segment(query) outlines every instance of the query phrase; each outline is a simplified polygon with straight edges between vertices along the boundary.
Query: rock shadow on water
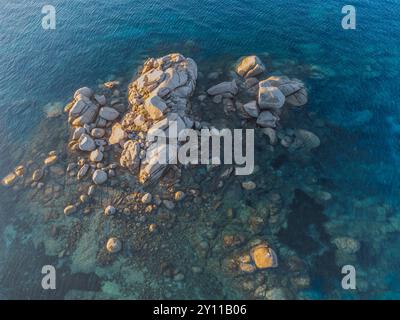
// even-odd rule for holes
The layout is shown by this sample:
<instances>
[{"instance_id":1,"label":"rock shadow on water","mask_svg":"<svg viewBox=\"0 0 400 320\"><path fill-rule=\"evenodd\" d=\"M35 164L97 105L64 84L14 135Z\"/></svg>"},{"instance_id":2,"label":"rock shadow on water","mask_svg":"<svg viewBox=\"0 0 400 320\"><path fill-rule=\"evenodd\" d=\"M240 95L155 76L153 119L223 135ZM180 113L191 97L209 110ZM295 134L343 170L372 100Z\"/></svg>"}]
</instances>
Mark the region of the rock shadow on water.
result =
<instances>
[{"instance_id":1,"label":"rock shadow on water","mask_svg":"<svg viewBox=\"0 0 400 320\"><path fill-rule=\"evenodd\" d=\"M339 280L340 271L336 264L334 248L332 247L330 237L326 230L324 224L329 220L324 214L324 206L320 204L302 190L296 189L294 193L294 198L290 206L290 211L287 221L287 228L280 231L278 237L280 242L287 245L296 251L302 259L308 260L309 264L313 266L311 275L314 280L314 284L325 287L324 291L333 289L333 285L332 281Z\"/></svg>"}]
</instances>

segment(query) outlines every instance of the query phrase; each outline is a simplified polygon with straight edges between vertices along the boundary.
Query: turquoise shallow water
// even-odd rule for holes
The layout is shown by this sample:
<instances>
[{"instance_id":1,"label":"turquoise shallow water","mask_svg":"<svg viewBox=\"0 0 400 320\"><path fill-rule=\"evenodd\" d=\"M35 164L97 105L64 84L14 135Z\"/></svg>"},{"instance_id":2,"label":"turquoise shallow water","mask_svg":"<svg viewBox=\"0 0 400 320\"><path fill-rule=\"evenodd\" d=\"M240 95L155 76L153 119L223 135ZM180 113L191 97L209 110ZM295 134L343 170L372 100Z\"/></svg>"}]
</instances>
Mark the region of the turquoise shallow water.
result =
<instances>
[{"instance_id":1,"label":"turquoise shallow water","mask_svg":"<svg viewBox=\"0 0 400 320\"><path fill-rule=\"evenodd\" d=\"M338 235L356 236L362 243L357 259L364 282L371 283L364 291L358 293L334 291L338 265L332 266L332 273L317 272L321 267L329 270L330 259L327 255L314 258L307 248L307 237L304 233L314 234L312 228L300 226L302 232L282 234L279 239L306 255L313 284L298 298L400 298L399 259L398 249L400 244L398 227L378 234L375 229L396 223L399 216L399 146L400 120L398 107L400 95L398 85L400 61L399 24L400 4L396 1L352 1L357 10L357 29L345 31L341 27L341 1L263 1L255 0L191 1L102 1L51 1L57 11L57 28L53 31L44 31L41 27L41 7L46 3L42 1L0 1L0 176L7 175L24 155L21 150L29 147L33 138L39 134L36 129L45 117L44 105L56 102L67 103L74 90L84 85L96 87L99 82L118 77L126 82L131 79L139 65L149 56L155 57L177 51L193 58L204 73L210 72L215 67L232 65L241 55L256 54L265 59L269 68L303 79L309 88L309 102L306 109L328 124L323 134L323 144L313 156L312 167L321 183L335 198L323 209L327 222ZM7 200L5 196L0 196L0 227L4 241L15 238L11 226L18 212ZM1 265L2 278L5 296L16 297L9 280L11 269L17 265L18 272L35 272L23 265L18 265L11 256L4 255ZM301 163L276 168L289 177L302 170ZM85 278L79 288L99 289L96 281ZM259 156L255 161L263 170L263 164ZM303 211L319 211L313 206ZM309 219L321 219L317 213ZM355 199L363 204L358 206L354 205ZM27 255L26 249L21 248L21 254ZM74 278L72 284L80 281Z\"/></svg>"}]
</instances>

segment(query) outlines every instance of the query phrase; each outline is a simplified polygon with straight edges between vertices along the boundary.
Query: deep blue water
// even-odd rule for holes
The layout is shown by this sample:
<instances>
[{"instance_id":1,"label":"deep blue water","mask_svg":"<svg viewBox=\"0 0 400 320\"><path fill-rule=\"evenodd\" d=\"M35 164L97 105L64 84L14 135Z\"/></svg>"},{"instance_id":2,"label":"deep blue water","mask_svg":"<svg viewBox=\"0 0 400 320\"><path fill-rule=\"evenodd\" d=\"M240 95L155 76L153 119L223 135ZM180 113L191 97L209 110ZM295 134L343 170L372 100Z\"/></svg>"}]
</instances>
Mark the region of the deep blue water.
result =
<instances>
[{"instance_id":1,"label":"deep blue water","mask_svg":"<svg viewBox=\"0 0 400 320\"><path fill-rule=\"evenodd\" d=\"M242 55L268 53L272 61L280 61L285 69L285 61L293 61L297 65L314 66L323 77L304 79L310 89L307 108L329 123L333 129L316 157L321 175L331 178L341 193L353 197L370 197L383 204L394 205L394 215L400 215L397 209L399 190L399 142L400 126L399 107L400 43L398 39L400 6L399 1L351 1L357 10L357 30L342 30L341 25L343 1L247 0L190 0L112 1L54 0L50 2L57 10L57 30L43 30L41 26L41 8L49 1L0 1L0 177L15 167L14 151L28 145L33 130L44 117L43 107L48 103L60 101L65 104L76 88L86 85L94 87L102 80L120 77L127 81L133 76L136 69L148 56L160 56L175 50L194 58L198 63L200 71L214 62L227 61L233 62ZM381 258L388 260L380 267L371 264L370 268L383 268L375 272L386 279L390 291L383 293L370 293L369 298L396 298L400 289L400 283L397 272L400 242L397 234L392 234L390 240L374 248L383 250ZM347 230L350 234L352 225L367 224L364 220L371 219L371 215L361 215L350 208L339 214L346 215L350 225ZM319 297L326 297L320 287Z\"/></svg>"}]
</instances>

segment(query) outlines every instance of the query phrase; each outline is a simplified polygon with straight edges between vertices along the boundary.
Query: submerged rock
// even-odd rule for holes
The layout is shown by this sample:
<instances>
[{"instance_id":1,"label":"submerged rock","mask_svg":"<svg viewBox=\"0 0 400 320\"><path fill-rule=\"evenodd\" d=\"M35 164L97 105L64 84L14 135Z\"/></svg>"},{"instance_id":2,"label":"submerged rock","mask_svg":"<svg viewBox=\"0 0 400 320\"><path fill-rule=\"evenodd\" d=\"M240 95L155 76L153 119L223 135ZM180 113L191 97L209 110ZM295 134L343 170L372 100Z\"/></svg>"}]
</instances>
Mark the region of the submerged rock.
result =
<instances>
[{"instance_id":1,"label":"submerged rock","mask_svg":"<svg viewBox=\"0 0 400 320\"><path fill-rule=\"evenodd\" d=\"M248 56L241 59L235 69L236 73L245 78L257 76L265 71L265 67L259 57L252 55L254 56Z\"/></svg>"},{"instance_id":2,"label":"submerged rock","mask_svg":"<svg viewBox=\"0 0 400 320\"><path fill-rule=\"evenodd\" d=\"M244 181L246 182L242 182L242 184L241 184L243 189L248 190L254 190L256 187L256 183L255 183L252 181Z\"/></svg>"},{"instance_id":3,"label":"submerged rock","mask_svg":"<svg viewBox=\"0 0 400 320\"><path fill-rule=\"evenodd\" d=\"M57 155L51 155L49 156L44 160L44 164L48 166L52 165L56 163L58 159Z\"/></svg>"},{"instance_id":4,"label":"submerged rock","mask_svg":"<svg viewBox=\"0 0 400 320\"><path fill-rule=\"evenodd\" d=\"M266 128L275 128L277 124L278 118L270 112L268 111L264 111L259 114L259 115L256 122L259 126Z\"/></svg>"},{"instance_id":5,"label":"submerged rock","mask_svg":"<svg viewBox=\"0 0 400 320\"><path fill-rule=\"evenodd\" d=\"M278 262L277 257L274 251L266 244L259 244L251 249L250 254L257 268L261 269L270 268L274 268L278 266Z\"/></svg>"},{"instance_id":6,"label":"submerged rock","mask_svg":"<svg viewBox=\"0 0 400 320\"><path fill-rule=\"evenodd\" d=\"M104 213L106 216L113 215L116 213L116 208L110 205L106 207L104 211Z\"/></svg>"},{"instance_id":7,"label":"submerged rock","mask_svg":"<svg viewBox=\"0 0 400 320\"><path fill-rule=\"evenodd\" d=\"M296 148L303 148L309 150L316 148L320 146L320 140L318 136L311 132L307 130L301 129L299 129L295 131L295 140L291 147Z\"/></svg>"},{"instance_id":8,"label":"submerged rock","mask_svg":"<svg viewBox=\"0 0 400 320\"><path fill-rule=\"evenodd\" d=\"M78 210L77 209L76 205L69 205L64 208L64 213L65 215L69 215L74 213Z\"/></svg>"},{"instance_id":9,"label":"submerged rock","mask_svg":"<svg viewBox=\"0 0 400 320\"><path fill-rule=\"evenodd\" d=\"M333 240L333 242L339 250L344 252L345 253L350 254L354 254L359 251L360 247L360 242L357 240L353 238L347 237L338 237Z\"/></svg>"},{"instance_id":10,"label":"submerged rock","mask_svg":"<svg viewBox=\"0 0 400 320\"><path fill-rule=\"evenodd\" d=\"M15 182L17 178L17 175L13 173L9 173L8 175L3 178L1 182L3 186L9 187L13 185Z\"/></svg>"},{"instance_id":11,"label":"submerged rock","mask_svg":"<svg viewBox=\"0 0 400 320\"><path fill-rule=\"evenodd\" d=\"M107 251L111 253L116 253L120 251L122 247L122 243L121 242L118 238L114 237L112 237L108 239L106 246Z\"/></svg>"},{"instance_id":12,"label":"submerged rock","mask_svg":"<svg viewBox=\"0 0 400 320\"><path fill-rule=\"evenodd\" d=\"M263 129L262 128L262 132L267 136L268 136L270 144L273 145L275 145L276 144L278 140L277 139L277 135L275 129L268 127Z\"/></svg>"},{"instance_id":13,"label":"submerged rock","mask_svg":"<svg viewBox=\"0 0 400 320\"><path fill-rule=\"evenodd\" d=\"M36 182L42 179L44 175L44 170L42 169L38 169L34 171L32 176L32 180Z\"/></svg>"}]
</instances>

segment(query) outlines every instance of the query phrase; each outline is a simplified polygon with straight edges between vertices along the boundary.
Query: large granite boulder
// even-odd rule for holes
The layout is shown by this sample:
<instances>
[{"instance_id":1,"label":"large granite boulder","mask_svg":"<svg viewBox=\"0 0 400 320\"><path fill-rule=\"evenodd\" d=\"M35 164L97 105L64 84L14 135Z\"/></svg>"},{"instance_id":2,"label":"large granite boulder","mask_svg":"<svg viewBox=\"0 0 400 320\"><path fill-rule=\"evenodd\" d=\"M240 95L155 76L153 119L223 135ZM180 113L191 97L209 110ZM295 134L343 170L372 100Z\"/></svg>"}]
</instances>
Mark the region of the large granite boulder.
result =
<instances>
[{"instance_id":1,"label":"large granite boulder","mask_svg":"<svg viewBox=\"0 0 400 320\"><path fill-rule=\"evenodd\" d=\"M247 56L241 59L237 65L235 69L236 73L245 78L253 77L258 75L264 72L265 71L265 67L261 60L256 56L252 55L254 56Z\"/></svg>"}]
</instances>

